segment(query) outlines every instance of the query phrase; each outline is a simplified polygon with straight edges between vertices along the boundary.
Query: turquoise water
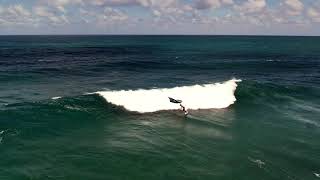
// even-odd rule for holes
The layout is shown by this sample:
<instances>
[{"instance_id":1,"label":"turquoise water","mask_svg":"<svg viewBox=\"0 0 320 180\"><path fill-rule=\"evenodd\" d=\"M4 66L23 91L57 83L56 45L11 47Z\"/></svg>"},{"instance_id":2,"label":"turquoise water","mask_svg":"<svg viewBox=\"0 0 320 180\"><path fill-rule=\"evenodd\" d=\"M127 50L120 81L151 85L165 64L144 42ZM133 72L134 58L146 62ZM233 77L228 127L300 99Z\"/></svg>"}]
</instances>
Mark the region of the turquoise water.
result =
<instances>
[{"instance_id":1,"label":"turquoise water","mask_svg":"<svg viewBox=\"0 0 320 180\"><path fill-rule=\"evenodd\" d=\"M0 179L169 179L224 179L228 180L267 179L292 180L319 179L320 167L320 38L315 37L199 36L0 36ZM156 89L219 83L223 83L233 78L243 80L238 82L234 93L217 96L226 97L233 96L237 99L226 108L190 109L190 115L186 117L178 110L166 110L159 107L159 111L144 113L127 110L126 106L118 106L109 99L93 92L103 92L145 89L149 92ZM218 93L209 91L203 100L198 98L196 106L211 100ZM139 96L140 100L132 100L128 92L128 100L139 107L144 105L143 96ZM193 93L181 98L187 99L197 93Z\"/></svg>"}]
</instances>

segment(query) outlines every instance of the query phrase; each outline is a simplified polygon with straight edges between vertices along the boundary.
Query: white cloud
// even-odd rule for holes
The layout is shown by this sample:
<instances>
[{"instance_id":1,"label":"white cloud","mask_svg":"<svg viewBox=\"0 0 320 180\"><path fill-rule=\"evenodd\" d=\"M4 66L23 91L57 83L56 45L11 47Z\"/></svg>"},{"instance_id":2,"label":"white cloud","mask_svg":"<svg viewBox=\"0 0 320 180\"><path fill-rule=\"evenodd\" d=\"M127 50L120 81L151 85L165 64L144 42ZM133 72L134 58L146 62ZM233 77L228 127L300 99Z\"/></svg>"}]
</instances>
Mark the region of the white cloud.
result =
<instances>
[{"instance_id":1,"label":"white cloud","mask_svg":"<svg viewBox=\"0 0 320 180\"><path fill-rule=\"evenodd\" d=\"M248 23L257 26L263 26L268 27L282 25L280 24L287 25L306 25L309 23L303 15L292 17L292 14L289 14L289 10L291 12L293 8L289 7L285 4L280 2L278 6L269 7L266 0L248 0L240 4L234 5L234 11L226 17L222 18L224 23L233 23L244 24ZM295 11L296 15L298 13ZM303 11L303 7L301 10ZM300 8L295 8L298 9Z\"/></svg>"},{"instance_id":2,"label":"white cloud","mask_svg":"<svg viewBox=\"0 0 320 180\"><path fill-rule=\"evenodd\" d=\"M7 7L0 7L0 25L12 26L23 25L34 25L35 22L33 18L32 19L32 15L29 10L25 9L21 4L17 4L15 5L11 5Z\"/></svg>"},{"instance_id":3,"label":"white cloud","mask_svg":"<svg viewBox=\"0 0 320 180\"><path fill-rule=\"evenodd\" d=\"M233 0L196 0L195 3L195 8L198 9L203 9L218 8L222 6L223 5L230 5L234 3Z\"/></svg>"},{"instance_id":4,"label":"white cloud","mask_svg":"<svg viewBox=\"0 0 320 180\"><path fill-rule=\"evenodd\" d=\"M195 8L199 9L203 9L216 8L221 6L221 4L220 0L197 0L195 4Z\"/></svg>"},{"instance_id":5,"label":"white cloud","mask_svg":"<svg viewBox=\"0 0 320 180\"><path fill-rule=\"evenodd\" d=\"M75 5L81 4L82 6L84 2L84 0L39 0L40 5L45 6L47 6L54 7L60 11L65 13L66 11L65 6L72 4Z\"/></svg>"},{"instance_id":6,"label":"white cloud","mask_svg":"<svg viewBox=\"0 0 320 180\"><path fill-rule=\"evenodd\" d=\"M152 21L151 22L155 23L154 26L158 25L161 26L165 26L169 27L169 24L178 24L186 20L188 16L190 18L193 13L195 13L195 9L189 4L183 1L175 0L164 0L160 1L156 0L148 0L143 6L148 9L149 9L152 15L153 19L150 19L150 17L143 18L146 20L148 19Z\"/></svg>"},{"instance_id":7,"label":"white cloud","mask_svg":"<svg viewBox=\"0 0 320 180\"><path fill-rule=\"evenodd\" d=\"M57 15L59 14L55 13L49 8L45 6L36 6L38 7L34 7L33 12L38 19L40 19L40 21L51 25L61 25L69 23L69 21L67 17L63 14L61 15Z\"/></svg>"},{"instance_id":8,"label":"white cloud","mask_svg":"<svg viewBox=\"0 0 320 180\"><path fill-rule=\"evenodd\" d=\"M127 14L117 9L112 8L108 7L106 7L103 12L103 14L97 16L99 23L106 23L104 22L111 23L117 23L128 20L128 18Z\"/></svg>"},{"instance_id":9,"label":"white cloud","mask_svg":"<svg viewBox=\"0 0 320 180\"><path fill-rule=\"evenodd\" d=\"M161 12L157 10L152 10L153 15L156 16L161 16Z\"/></svg>"},{"instance_id":10,"label":"white cloud","mask_svg":"<svg viewBox=\"0 0 320 180\"><path fill-rule=\"evenodd\" d=\"M220 1L224 4L229 4L229 5L234 3L234 1L232 0L222 0Z\"/></svg>"},{"instance_id":11,"label":"white cloud","mask_svg":"<svg viewBox=\"0 0 320 180\"><path fill-rule=\"evenodd\" d=\"M293 10L298 11L302 11L304 7L303 3L299 0L285 0L284 3L285 4L290 8Z\"/></svg>"},{"instance_id":12,"label":"white cloud","mask_svg":"<svg viewBox=\"0 0 320 180\"><path fill-rule=\"evenodd\" d=\"M105 29L111 29L114 27L115 31L122 28L129 31L133 25L138 29L144 27L152 27L155 29L165 27L169 30L173 28L192 27L197 28L204 25L210 29L222 25L226 25L236 27L242 25L247 25L251 27L276 27L280 25L305 24L309 23L313 25L320 22L320 0L315 1L308 4L303 4L304 0L281 0L269 5L266 3L272 0L34 0L37 2L24 7L24 4L0 5L0 27L19 26L29 26L49 29L53 26L59 26L60 29L66 28L81 27L84 21L89 30L98 28ZM220 13L211 13L215 11Z\"/></svg>"},{"instance_id":13,"label":"white cloud","mask_svg":"<svg viewBox=\"0 0 320 180\"><path fill-rule=\"evenodd\" d=\"M105 7L104 9L97 11L91 11L87 9L83 8L80 8L80 16L79 18L86 23L91 23L95 24L99 26L103 26L106 24L117 24L121 23L126 22L129 20L129 17L125 12L115 8L109 7Z\"/></svg>"},{"instance_id":14,"label":"white cloud","mask_svg":"<svg viewBox=\"0 0 320 180\"><path fill-rule=\"evenodd\" d=\"M99 6L121 6L136 5L140 5L144 2L140 2L139 0L90 0L92 1L89 0L85 1L86 3Z\"/></svg>"},{"instance_id":15,"label":"white cloud","mask_svg":"<svg viewBox=\"0 0 320 180\"><path fill-rule=\"evenodd\" d=\"M285 12L289 15L291 16L295 16L299 15L303 12L304 8L304 4L299 0L284 0L283 4L285 8Z\"/></svg>"},{"instance_id":16,"label":"white cloud","mask_svg":"<svg viewBox=\"0 0 320 180\"><path fill-rule=\"evenodd\" d=\"M47 7L43 6L38 6L33 9L33 10L35 14L36 15L42 17L47 17L54 16L54 14L50 12L49 11Z\"/></svg>"},{"instance_id":17,"label":"white cloud","mask_svg":"<svg viewBox=\"0 0 320 180\"><path fill-rule=\"evenodd\" d=\"M147 1L145 0L140 0L141 2L145 1L143 2L145 3L141 3L148 7L159 7L166 8L176 6L176 7L178 6L182 6L182 4L177 0L161 0L163 1L155 0L151 0Z\"/></svg>"},{"instance_id":18,"label":"white cloud","mask_svg":"<svg viewBox=\"0 0 320 180\"><path fill-rule=\"evenodd\" d=\"M320 11L312 7L310 7L307 12L308 17L314 22L320 23Z\"/></svg>"},{"instance_id":19,"label":"white cloud","mask_svg":"<svg viewBox=\"0 0 320 180\"><path fill-rule=\"evenodd\" d=\"M266 8L267 4L265 0L247 0L247 1L240 5L236 5L235 8L236 9L246 14L247 13L255 13L260 12L264 9Z\"/></svg>"}]
</instances>

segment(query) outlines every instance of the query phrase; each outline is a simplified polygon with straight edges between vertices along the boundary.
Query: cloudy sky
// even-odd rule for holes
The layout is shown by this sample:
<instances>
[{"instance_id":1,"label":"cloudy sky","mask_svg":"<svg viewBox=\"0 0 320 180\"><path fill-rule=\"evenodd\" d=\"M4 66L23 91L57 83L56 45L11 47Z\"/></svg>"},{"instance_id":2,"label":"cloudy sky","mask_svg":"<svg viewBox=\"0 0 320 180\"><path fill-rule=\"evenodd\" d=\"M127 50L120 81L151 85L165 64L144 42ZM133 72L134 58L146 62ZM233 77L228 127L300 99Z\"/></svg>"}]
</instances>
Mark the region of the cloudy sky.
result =
<instances>
[{"instance_id":1,"label":"cloudy sky","mask_svg":"<svg viewBox=\"0 0 320 180\"><path fill-rule=\"evenodd\" d=\"M320 35L320 0L0 0L0 34L237 34L242 35L246 34L255 35L259 34L270 35Z\"/></svg>"}]
</instances>

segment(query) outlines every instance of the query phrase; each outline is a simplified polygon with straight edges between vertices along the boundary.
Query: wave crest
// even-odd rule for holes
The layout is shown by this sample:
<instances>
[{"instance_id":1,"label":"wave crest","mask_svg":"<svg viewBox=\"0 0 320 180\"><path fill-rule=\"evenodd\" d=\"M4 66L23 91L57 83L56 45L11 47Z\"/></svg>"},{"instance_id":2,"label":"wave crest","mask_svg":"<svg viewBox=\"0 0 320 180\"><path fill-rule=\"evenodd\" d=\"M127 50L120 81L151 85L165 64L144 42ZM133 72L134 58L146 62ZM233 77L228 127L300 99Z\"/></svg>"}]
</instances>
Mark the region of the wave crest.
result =
<instances>
[{"instance_id":1,"label":"wave crest","mask_svg":"<svg viewBox=\"0 0 320 180\"><path fill-rule=\"evenodd\" d=\"M109 102L116 105L121 106L130 111L134 111L142 113L153 112L164 110L175 110L180 108L179 104L170 103L168 97L179 99L183 100L182 104L188 109L194 109L192 110L202 109L210 109L217 108L215 109L225 108L229 106L234 103L236 99L234 94L237 87L237 82L241 82L241 80L233 79L225 82L219 83L199 85L176 87L172 88L154 89L147 90L143 89L137 90L104 91L95 92L104 98Z\"/></svg>"}]
</instances>

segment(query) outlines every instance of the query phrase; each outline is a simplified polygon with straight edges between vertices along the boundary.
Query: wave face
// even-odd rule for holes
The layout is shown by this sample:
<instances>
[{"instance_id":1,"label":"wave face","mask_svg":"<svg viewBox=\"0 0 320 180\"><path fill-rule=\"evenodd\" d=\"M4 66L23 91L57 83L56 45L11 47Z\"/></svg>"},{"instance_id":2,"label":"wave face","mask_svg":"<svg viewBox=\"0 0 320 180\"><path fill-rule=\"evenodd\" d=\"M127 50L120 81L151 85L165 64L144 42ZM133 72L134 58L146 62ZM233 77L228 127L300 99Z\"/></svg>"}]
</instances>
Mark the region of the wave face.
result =
<instances>
[{"instance_id":1,"label":"wave face","mask_svg":"<svg viewBox=\"0 0 320 180\"><path fill-rule=\"evenodd\" d=\"M234 94L237 87L237 82L240 82L242 80L232 79L231 80L221 83L187 86L171 88L156 89L146 90L143 89L139 90L135 90L105 91L95 92L104 98L109 102L116 105L121 106L125 108L130 111L134 111L142 113L154 112L164 110L175 110L180 108L179 104L170 103L168 97L171 97L176 99L180 99L184 102L181 103L188 109L192 109L195 110L200 109L225 108L229 106L235 102L236 98Z\"/></svg>"}]
</instances>

